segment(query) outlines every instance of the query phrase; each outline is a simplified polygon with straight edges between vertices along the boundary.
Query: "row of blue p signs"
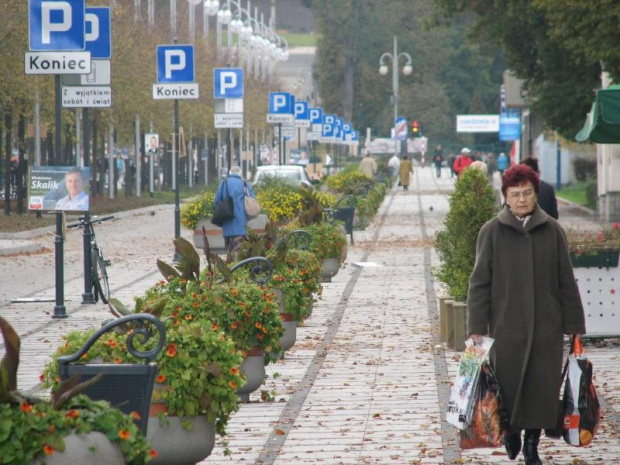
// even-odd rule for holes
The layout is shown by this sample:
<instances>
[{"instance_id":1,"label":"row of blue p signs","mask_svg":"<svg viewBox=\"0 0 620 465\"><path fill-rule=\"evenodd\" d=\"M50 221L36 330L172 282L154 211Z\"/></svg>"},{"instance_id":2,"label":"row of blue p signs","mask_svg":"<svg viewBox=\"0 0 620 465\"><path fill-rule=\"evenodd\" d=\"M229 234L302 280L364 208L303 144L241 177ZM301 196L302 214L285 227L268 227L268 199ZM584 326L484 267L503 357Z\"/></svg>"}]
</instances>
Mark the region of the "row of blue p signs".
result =
<instances>
[{"instance_id":1,"label":"row of blue p signs","mask_svg":"<svg viewBox=\"0 0 620 465\"><path fill-rule=\"evenodd\" d=\"M269 95L269 114L276 115L293 115L294 119L298 121L308 121L313 125L322 125L322 136L345 140L350 135L352 141L358 141L358 132L353 129L351 124L332 114L323 114L322 108L310 108L308 102L296 100L294 95L286 92L271 92Z\"/></svg>"}]
</instances>

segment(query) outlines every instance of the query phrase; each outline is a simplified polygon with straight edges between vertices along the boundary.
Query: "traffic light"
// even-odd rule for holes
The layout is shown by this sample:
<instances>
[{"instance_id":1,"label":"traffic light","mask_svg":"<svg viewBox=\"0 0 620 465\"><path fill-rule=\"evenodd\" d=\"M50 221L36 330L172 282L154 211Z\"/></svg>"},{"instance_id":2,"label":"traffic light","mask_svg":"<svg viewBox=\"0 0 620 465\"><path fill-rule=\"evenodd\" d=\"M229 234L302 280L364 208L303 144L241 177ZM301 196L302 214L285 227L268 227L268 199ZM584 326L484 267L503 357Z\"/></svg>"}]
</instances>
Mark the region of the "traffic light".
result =
<instances>
[{"instance_id":1,"label":"traffic light","mask_svg":"<svg viewBox=\"0 0 620 465\"><path fill-rule=\"evenodd\" d=\"M411 133L412 137L420 137L421 135L421 128L418 121L417 120L413 120L411 124Z\"/></svg>"}]
</instances>

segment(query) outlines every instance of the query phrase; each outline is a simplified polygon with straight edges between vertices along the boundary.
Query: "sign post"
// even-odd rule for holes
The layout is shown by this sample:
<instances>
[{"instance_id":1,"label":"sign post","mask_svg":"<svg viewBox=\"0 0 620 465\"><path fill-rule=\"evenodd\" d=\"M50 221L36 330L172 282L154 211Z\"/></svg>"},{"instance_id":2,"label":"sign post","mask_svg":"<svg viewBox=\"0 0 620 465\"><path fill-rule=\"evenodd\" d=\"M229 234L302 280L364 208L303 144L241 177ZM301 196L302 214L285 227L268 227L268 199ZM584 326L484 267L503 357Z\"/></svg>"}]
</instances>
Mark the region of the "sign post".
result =
<instances>
[{"instance_id":1,"label":"sign post","mask_svg":"<svg viewBox=\"0 0 620 465\"><path fill-rule=\"evenodd\" d=\"M85 51L85 0L29 0L29 51L25 55L25 74L55 74L55 164L59 165L61 161L61 110L61 74L87 74L91 71L90 53ZM52 318L67 318L66 309L64 303L64 266L63 262L64 248L63 242L62 211L56 211L55 262L56 302Z\"/></svg>"},{"instance_id":2,"label":"sign post","mask_svg":"<svg viewBox=\"0 0 620 465\"><path fill-rule=\"evenodd\" d=\"M229 171L232 164L232 133L231 129L235 128L239 129L243 129L243 108L244 86L244 76L242 68L216 68L213 70L214 86L215 112L214 117L214 128L227 128L227 168Z\"/></svg>"},{"instance_id":3,"label":"sign post","mask_svg":"<svg viewBox=\"0 0 620 465\"><path fill-rule=\"evenodd\" d=\"M284 92L271 92L269 95L269 104L267 118L267 123L278 124L278 148L279 152L278 163L279 165L283 164L282 141L282 123L294 123L294 109L295 97L291 94Z\"/></svg>"},{"instance_id":4,"label":"sign post","mask_svg":"<svg viewBox=\"0 0 620 465\"><path fill-rule=\"evenodd\" d=\"M175 206L174 210L175 228L175 239L180 238L180 195L178 174L179 164L180 131L179 126L179 99L199 99L198 85L195 81L194 52L194 45L178 45L175 40L174 45L160 45L156 46L157 83L153 85L153 99L174 99L174 124L173 145L176 149L173 154L173 175L175 194ZM180 257L175 253L173 259L176 263ZM179 143L174 143L176 137Z\"/></svg>"}]
</instances>

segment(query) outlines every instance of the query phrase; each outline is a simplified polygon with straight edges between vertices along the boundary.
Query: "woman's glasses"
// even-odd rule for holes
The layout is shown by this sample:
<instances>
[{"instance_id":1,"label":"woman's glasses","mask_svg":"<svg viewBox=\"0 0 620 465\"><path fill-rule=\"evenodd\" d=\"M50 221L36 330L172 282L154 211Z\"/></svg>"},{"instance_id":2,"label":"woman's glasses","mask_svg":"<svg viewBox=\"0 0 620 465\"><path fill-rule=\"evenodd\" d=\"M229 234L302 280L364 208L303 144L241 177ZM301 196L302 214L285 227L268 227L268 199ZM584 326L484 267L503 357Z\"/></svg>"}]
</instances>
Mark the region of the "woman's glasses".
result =
<instances>
[{"instance_id":1,"label":"woman's glasses","mask_svg":"<svg viewBox=\"0 0 620 465\"><path fill-rule=\"evenodd\" d=\"M512 199L518 199L522 196L525 200L530 198L535 194L534 190L530 189L521 192L517 191L510 192L507 196Z\"/></svg>"}]
</instances>

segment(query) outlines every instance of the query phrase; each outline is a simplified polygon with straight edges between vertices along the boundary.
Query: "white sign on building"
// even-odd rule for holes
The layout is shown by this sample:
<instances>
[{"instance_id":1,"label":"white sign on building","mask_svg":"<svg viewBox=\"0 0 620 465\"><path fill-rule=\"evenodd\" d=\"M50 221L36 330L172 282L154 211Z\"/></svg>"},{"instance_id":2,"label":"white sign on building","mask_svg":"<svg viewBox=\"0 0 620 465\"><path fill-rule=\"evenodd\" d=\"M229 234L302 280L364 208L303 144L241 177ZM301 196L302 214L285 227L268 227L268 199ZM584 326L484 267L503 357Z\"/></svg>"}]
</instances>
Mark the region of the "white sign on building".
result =
<instances>
[{"instance_id":1,"label":"white sign on building","mask_svg":"<svg viewBox=\"0 0 620 465\"><path fill-rule=\"evenodd\" d=\"M457 132L470 133L495 132L499 132L499 115L457 115Z\"/></svg>"}]
</instances>

